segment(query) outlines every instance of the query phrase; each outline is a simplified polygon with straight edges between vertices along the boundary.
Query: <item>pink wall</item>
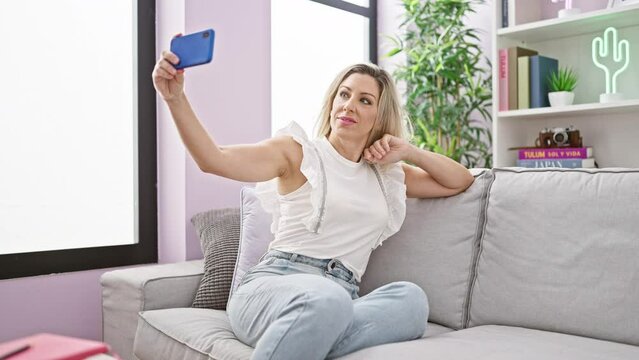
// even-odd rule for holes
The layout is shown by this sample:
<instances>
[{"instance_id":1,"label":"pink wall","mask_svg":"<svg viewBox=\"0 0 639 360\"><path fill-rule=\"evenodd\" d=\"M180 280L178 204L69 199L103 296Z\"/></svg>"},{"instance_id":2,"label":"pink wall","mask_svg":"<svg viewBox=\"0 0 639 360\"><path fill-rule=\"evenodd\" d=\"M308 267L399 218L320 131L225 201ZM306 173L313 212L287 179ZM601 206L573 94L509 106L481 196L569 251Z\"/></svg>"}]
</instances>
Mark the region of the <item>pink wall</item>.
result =
<instances>
[{"instance_id":1,"label":"pink wall","mask_svg":"<svg viewBox=\"0 0 639 360\"><path fill-rule=\"evenodd\" d=\"M210 66L186 70L187 89L191 103L203 124L217 143L221 145L256 142L270 137L270 1L259 0L245 1L227 1L189 0L186 10L186 32L189 33L211 27L216 31L214 59ZM194 214L214 208L239 207L239 190L243 184L201 172L187 153L186 170L186 214L187 218L186 233L186 259L202 258L199 241L189 220Z\"/></svg>"},{"instance_id":2,"label":"pink wall","mask_svg":"<svg viewBox=\"0 0 639 360\"><path fill-rule=\"evenodd\" d=\"M207 27L214 27L217 33L214 60L211 65L187 71L187 90L194 107L204 125L220 144L255 142L270 136L270 2L261 0L228 1L184 0L157 0L158 15L158 44L167 43L175 32L188 32ZM99 340L102 336L101 321L101 291L98 278L111 268L87 271L7 280L0 281L0 342L40 332L53 332L58 334ZM239 205L239 189L241 184L202 174L187 153L163 104L158 105L158 171L159 255L160 263L174 262L202 257L198 241L189 219L197 212L215 208Z\"/></svg>"},{"instance_id":3,"label":"pink wall","mask_svg":"<svg viewBox=\"0 0 639 360\"><path fill-rule=\"evenodd\" d=\"M186 205L184 190L186 186L185 170L186 166L186 157L185 150L176 127L167 108L158 97L157 110L158 192L158 215L160 220L158 226L158 259L160 263L169 263L181 261L186 258L186 236L185 231ZM178 33L184 33L185 23L185 0L161 0L156 2L156 45L157 57L167 47L163 44L169 44L172 37Z\"/></svg>"},{"instance_id":4,"label":"pink wall","mask_svg":"<svg viewBox=\"0 0 639 360\"><path fill-rule=\"evenodd\" d=\"M63 335L84 337L91 339L101 339L101 307L99 278L107 269L95 270L54 275L48 275L0 281L0 342L40 332L51 332Z\"/></svg>"}]
</instances>

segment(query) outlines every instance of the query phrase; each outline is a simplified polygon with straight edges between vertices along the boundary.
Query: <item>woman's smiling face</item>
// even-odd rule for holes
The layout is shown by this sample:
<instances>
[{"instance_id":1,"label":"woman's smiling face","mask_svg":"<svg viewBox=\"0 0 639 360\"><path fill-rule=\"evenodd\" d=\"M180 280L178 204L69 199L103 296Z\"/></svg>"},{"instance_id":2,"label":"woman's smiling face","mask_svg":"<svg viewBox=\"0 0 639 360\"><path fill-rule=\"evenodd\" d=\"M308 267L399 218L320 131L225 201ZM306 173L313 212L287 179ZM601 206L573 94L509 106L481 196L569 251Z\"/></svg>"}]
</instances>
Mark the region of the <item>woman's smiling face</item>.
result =
<instances>
[{"instance_id":1,"label":"woman's smiling face","mask_svg":"<svg viewBox=\"0 0 639 360\"><path fill-rule=\"evenodd\" d=\"M380 89L375 79L368 75L357 73L353 73L344 80L340 85L332 104L331 116L330 120L331 130L336 135L345 135L351 138L367 138L373 127L377 118L378 110L378 103L380 95Z\"/></svg>"}]
</instances>

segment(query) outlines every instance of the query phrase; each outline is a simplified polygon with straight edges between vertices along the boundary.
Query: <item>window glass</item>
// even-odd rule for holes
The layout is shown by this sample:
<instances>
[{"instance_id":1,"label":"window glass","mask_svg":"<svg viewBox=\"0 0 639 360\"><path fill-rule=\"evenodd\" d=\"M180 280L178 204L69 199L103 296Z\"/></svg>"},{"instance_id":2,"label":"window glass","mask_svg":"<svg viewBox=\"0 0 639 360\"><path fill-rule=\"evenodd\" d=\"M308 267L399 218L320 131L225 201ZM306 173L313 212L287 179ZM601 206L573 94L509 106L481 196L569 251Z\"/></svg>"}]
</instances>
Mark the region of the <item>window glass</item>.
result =
<instances>
[{"instance_id":1,"label":"window glass","mask_svg":"<svg viewBox=\"0 0 639 360\"><path fill-rule=\"evenodd\" d=\"M311 1L289 0L272 1L271 37L272 45L271 65L272 69L272 132L274 133L294 120L302 126L310 137L314 137L314 126L318 117L327 88L339 71L351 64L369 61L369 19L363 16Z\"/></svg>"},{"instance_id":2,"label":"window glass","mask_svg":"<svg viewBox=\"0 0 639 360\"><path fill-rule=\"evenodd\" d=\"M0 92L0 254L131 244L137 242L137 90L134 78L136 66L136 8L131 0L105 1L61 0L0 1L0 33L3 39L0 67L4 71Z\"/></svg>"}]
</instances>

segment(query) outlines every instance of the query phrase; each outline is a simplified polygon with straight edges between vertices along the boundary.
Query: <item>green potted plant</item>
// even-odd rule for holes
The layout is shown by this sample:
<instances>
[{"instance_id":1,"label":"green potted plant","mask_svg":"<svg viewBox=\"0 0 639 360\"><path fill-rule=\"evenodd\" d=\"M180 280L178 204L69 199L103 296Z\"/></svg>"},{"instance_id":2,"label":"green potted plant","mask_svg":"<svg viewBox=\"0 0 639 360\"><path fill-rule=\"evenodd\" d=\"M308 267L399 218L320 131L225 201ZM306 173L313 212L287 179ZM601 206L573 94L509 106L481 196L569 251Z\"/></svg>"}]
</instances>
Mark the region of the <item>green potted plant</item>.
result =
<instances>
[{"instance_id":1,"label":"green potted plant","mask_svg":"<svg viewBox=\"0 0 639 360\"><path fill-rule=\"evenodd\" d=\"M474 5L483 4L484 0L402 0L406 18L399 29L404 29L403 35L391 38L396 45L386 56L392 56L402 53L406 55L406 64L398 66L394 74L397 80L406 84L405 107L414 130L414 141L418 146L450 157L469 167L492 167L491 142L491 117L489 109L492 99L490 61L480 50L477 30L468 27L464 21L469 14L475 12ZM480 60L484 60L488 68L482 67Z\"/></svg>"},{"instance_id":2,"label":"green potted plant","mask_svg":"<svg viewBox=\"0 0 639 360\"><path fill-rule=\"evenodd\" d=\"M566 67L562 67L555 71L551 72L548 78L548 84L550 91L548 95L551 107L572 105L574 99L574 93L573 91L576 86L577 80L577 74L570 68Z\"/></svg>"}]
</instances>

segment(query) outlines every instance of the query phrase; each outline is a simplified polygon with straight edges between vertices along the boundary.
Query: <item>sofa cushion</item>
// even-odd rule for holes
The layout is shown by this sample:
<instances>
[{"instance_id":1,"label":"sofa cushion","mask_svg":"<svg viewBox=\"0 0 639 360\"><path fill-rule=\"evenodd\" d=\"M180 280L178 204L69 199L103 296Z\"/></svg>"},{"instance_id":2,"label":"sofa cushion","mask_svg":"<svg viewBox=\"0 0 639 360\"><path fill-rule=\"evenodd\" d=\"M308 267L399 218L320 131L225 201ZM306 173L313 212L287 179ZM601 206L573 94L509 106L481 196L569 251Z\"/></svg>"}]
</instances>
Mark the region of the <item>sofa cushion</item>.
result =
<instances>
[{"instance_id":1,"label":"sofa cushion","mask_svg":"<svg viewBox=\"0 0 639 360\"><path fill-rule=\"evenodd\" d=\"M192 305L194 307L224 310L228 299L237 255L240 232L240 213L238 208L228 208L224 209L216 209L196 214L191 220L200 239L202 249L204 256L204 273Z\"/></svg>"},{"instance_id":2,"label":"sofa cushion","mask_svg":"<svg viewBox=\"0 0 639 360\"><path fill-rule=\"evenodd\" d=\"M370 261L360 287L360 294L363 295L382 285L395 281L406 280L416 283L424 289L429 299L430 315L429 320L457 330L463 327L465 312L472 267L483 222L483 211L487 190L492 178L492 172L480 169L472 169L476 181L464 192L453 197L430 199L408 199L406 218L399 232L386 241L372 253Z\"/></svg>"},{"instance_id":3,"label":"sofa cushion","mask_svg":"<svg viewBox=\"0 0 639 360\"><path fill-rule=\"evenodd\" d=\"M489 324L509 325L567 333L639 345L639 203L639 169L608 169L590 170L494 168L495 179L490 188L486 214L486 223L477 264L476 278L471 291L469 326Z\"/></svg>"},{"instance_id":4,"label":"sofa cushion","mask_svg":"<svg viewBox=\"0 0 639 360\"><path fill-rule=\"evenodd\" d=\"M410 360L414 359L481 360L509 359L526 360L626 360L639 358L639 347L569 335L514 327L498 326L481 326L473 328L447 333L434 337L406 342L382 345L361 350L342 357L341 360L376 360L397 359Z\"/></svg>"},{"instance_id":5,"label":"sofa cushion","mask_svg":"<svg viewBox=\"0 0 639 360\"><path fill-rule=\"evenodd\" d=\"M207 359L249 359L253 349L237 340L233 333L225 311L207 309L185 308L175 308L140 312L134 347L134 354L140 359L145 360L178 359L192 360Z\"/></svg>"},{"instance_id":6,"label":"sofa cushion","mask_svg":"<svg viewBox=\"0 0 639 360\"><path fill-rule=\"evenodd\" d=\"M251 187L243 187L241 191L240 222L240 238L231 287L230 296L239 285L241 280L248 270L258 263L260 258L266 253L269 244L273 239L273 235L270 230L272 220L272 216L263 209L259 200L256 195L255 189Z\"/></svg>"},{"instance_id":7,"label":"sofa cushion","mask_svg":"<svg viewBox=\"0 0 639 360\"><path fill-rule=\"evenodd\" d=\"M142 360L183 359L188 360L221 359L248 360L253 352L252 348L240 342L233 333L225 311L188 308L176 308L148 311L140 313L134 348L135 355ZM435 324L428 324L424 338L449 332L454 330Z\"/></svg>"},{"instance_id":8,"label":"sofa cushion","mask_svg":"<svg viewBox=\"0 0 639 360\"><path fill-rule=\"evenodd\" d=\"M103 341L111 345L113 351L124 359L133 359L133 346L138 320L138 313L142 310L151 310L172 307L187 307L191 305L203 274L203 260L193 260L192 261L164 264L150 265L113 270L104 273L99 280L102 286L102 319Z\"/></svg>"},{"instance_id":9,"label":"sofa cushion","mask_svg":"<svg viewBox=\"0 0 639 360\"><path fill-rule=\"evenodd\" d=\"M427 322L426 330L422 338L426 338L435 336L446 333L455 331L455 330L435 323Z\"/></svg>"}]
</instances>

